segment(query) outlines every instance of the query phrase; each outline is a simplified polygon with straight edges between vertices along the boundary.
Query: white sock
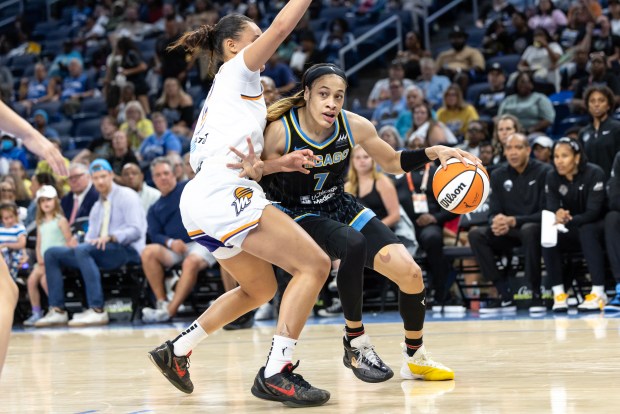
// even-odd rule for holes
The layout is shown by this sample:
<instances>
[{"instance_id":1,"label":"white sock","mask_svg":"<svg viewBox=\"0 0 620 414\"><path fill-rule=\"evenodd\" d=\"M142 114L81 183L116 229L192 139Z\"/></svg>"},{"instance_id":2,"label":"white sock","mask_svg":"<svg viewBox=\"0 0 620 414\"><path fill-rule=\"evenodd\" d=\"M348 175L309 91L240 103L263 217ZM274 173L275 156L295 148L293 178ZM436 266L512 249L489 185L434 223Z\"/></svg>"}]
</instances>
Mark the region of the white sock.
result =
<instances>
[{"instance_id":1,"label":"white sock","mask_svg":"<svg viewBox=\"0 0 620 414\"><path fill-rule=\"evenodd\" d=\"M565 293L563 285L555 285L557 286L553 286L552 289L554 297L560 294L564 294Z\"/></svg>"},{"instance_id":2,"label":"white sock","mask_svg":"<svg viewBox=\"0 0 620 414\"><path fill-rule=\"evenodd\" d=\"M605 295L604 285L593 285L592 288L591 293L595 294L600 297L604 295Z\"/></svg>"},{"instance_id":3,"label":"white sock","mask_svg":"<svg viewBox=\"0 0 620 414\"><path fill-rule=\"evenodd\" d=\"M203 340L207 338L208 335L196 320L185 330L178 335L172 342L174 346L174 354L177 356L185 356Z\"/></svg>"},{"instance_id":4,"label":"white sock","mask_svg":"<svg viewBox=\"0 0 620 414\"><path fill-rule=\"evenodd\" d=\"M289 363L292 363L292 357L296 344L296 340L291 338L275 335L274 334L272 341L272 345L265 368L264 376L267 378L272 376L281 372L282 368Z\"/></svg>"}]
</instances>

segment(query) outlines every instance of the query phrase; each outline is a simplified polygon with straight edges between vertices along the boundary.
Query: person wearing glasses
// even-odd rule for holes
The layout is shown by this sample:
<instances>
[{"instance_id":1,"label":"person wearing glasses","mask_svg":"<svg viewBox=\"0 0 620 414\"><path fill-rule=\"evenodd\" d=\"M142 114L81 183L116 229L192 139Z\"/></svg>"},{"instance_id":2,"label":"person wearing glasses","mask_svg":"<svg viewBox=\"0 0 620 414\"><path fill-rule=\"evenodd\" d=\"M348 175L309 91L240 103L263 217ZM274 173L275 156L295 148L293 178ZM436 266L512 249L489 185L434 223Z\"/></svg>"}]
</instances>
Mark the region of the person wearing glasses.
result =
<instances>
[{"instance_id":1,"label":"person wearing glasses","mask_svg":"<svg viewBox=\"0 0 620 414\"><path fill-rule=\"evenodd\" d=\"M606 305L607 299L604 286L605 274L604 240L603 241L605 200L605 173L600 167L587 161L579 142L565 137L556 141L552 150L554 169L546 175L546 209L555 213L557 223L565 226L569 231L565 233L558 232L557 246L541 248L547 272L550 276L554 298L553 312L566 312L568 308L567 301L568 296L565 292L563 276L562 253L582 250L592 281L592 291L578 307L579 311L598 311Z\"/></svg>"},{"instance_id":2,"label":"person wearing glasses","mask_svg":"<svg viewBox=\"0 0 620 414\"><path fill-rule=\"evenodd\" d=\"M84 217L88 217L93 206L99 197L98 192L92 184L90 175L88 173L88 167L80 163L72 163L69 167L68 183L71 191L61 198L61 206L70 225L74 223L77 219Z\"/></svg>"},{"instance_id":3,"label":"person wearing glasses","mask_svg":"<svg viewBox=\"0 0 620 414\"><path fill-rule=\"evenodd\" d=\"M117 185L113 182L114 174L111 166L106 159L96 159L90 164L89 171L94 186L99 193L99 198L92 208L88 220L88 230L85 236L85 241L80 243L76 247L62 246L49 248L44 255L50 307L46 315L35 323L35 327L66 325L73 327L104 325L110 321L104 307L104 296L102 286L100 269L116 269L129 263L140 264L140 252L145 248L146 230L146 216L139 195L130 188ZM73 314L72 319L68 319L68 313L65 309L65 298L63 276L60 267L78 269L84 283L88 307L85 311Z\"/></svg>"}]
</instances>

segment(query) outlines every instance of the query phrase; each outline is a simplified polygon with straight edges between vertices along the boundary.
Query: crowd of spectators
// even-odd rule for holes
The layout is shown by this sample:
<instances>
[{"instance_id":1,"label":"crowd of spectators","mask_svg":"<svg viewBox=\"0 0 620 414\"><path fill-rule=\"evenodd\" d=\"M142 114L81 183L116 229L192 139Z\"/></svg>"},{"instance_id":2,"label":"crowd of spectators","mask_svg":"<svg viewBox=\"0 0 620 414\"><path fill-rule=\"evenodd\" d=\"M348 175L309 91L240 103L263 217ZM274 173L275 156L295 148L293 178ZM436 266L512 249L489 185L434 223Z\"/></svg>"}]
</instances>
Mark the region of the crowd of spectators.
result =
<instances>
[{"instance_id":1,"label":"crowd of spectators","mask_svg":"<svg viewBox=\"0 0 620 414\"><path fill-rule=\"evenodd\" d=\"M189 1L177 2L89 1L61 1L57 17L35 22L22 15L6 30L0 31L0 94L3 100L62 148L71 171L68 177L56 177L45 162L32 159L21 147L18 137L1 133L0 164L0 199L2 215L3 226L12 228L10 245L0 244L16 271L29 261L43 260L48 277L43 272L29 288L43 286L49 294L51 310L46 316L33 304L34 326L70 322L63 308L61 265L79 269L84 279L89 309L72 317L71 325L107 323L97 269L141 262L156 300L143 314L145 321L162 321L174 316L194 285L197 272L215 264L211 256L195 247L162 220L183 183L194 175L186 159L196 116L210 88L213 70L204 58L191 59L183 50L167 48L186 30L215 22L229 12L244 13L264 29L281 4L273 1ZM612 275L618 284L619 295L610 303L620 306L620 255L612 234L618 228L617 173L620 142L620 118L614 110L620 101L620 0L541 0L534 6L503 0L491 0L483 4L475 27L452 26L448 31L449 43L425 51L423 39L408 23L403 39L405 49L383 60L387 74L365 92L364 106L356 109L375 125L380 136L396 148L420 148L439 144L457 146L480 157L491 176L492 190L487 224L470 231L469 240L484 277L495 284L499 300L487 309L509 310L514 306L509 285L491 258L517 245L527 246L540 235L540 211L550 208L569 229L570 237L562 236L557 249L526 249L524 270L533 290L533 308L540 308L541 262L543 255L558 310L564 310L561 299L566 300L558 264L565 244L589 246L583 250L594 287L580 308L587 310L606 305L609 300L603 287ZM317 62L340 63L339 49L351 44L371 25L406 6L406 1L368 1L316 0L293 34L269 61L261 79L267 104L297 91L303 71ZM431 303L449 300L448 264L443 255L445 236L458 230L458 218L440 209L430 190L435 165L416 173L393 179L401 212L409 218L421 250L425 252ZM36 215L44 197L37 194L46 185L55 188L62 215L70 225L91 220L85 240L109 244L114 255L102 255L78 239L28 256L20 238L41 224ZM162 286L163 269L178 264L186 276L172 297ZM118 217L108 225L123 227L121 234L103 226L110 211L118 211L131 227ZM424 193L428 208L423 213L412 208L411 197ZM347 67L358 61L364 50L354 47L344 56ZM536 194L515 204L511 200L527 190ZM364 150L351 152L353 167ZM535 188L530 187L532 170L537 172ZM613 274L605 273L606 254ZM396 214L391 202L386 217ZM126 204L135 201L138 211Z\"/></svg>"}]
</instances>

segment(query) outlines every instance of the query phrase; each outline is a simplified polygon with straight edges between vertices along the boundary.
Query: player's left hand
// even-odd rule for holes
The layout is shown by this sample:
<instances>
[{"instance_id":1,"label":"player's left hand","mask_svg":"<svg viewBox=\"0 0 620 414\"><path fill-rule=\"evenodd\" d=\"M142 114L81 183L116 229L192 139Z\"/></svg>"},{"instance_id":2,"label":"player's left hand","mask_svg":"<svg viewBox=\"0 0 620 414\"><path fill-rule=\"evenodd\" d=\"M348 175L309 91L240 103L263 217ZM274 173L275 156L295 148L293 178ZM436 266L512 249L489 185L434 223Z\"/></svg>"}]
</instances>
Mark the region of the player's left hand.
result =
<instances>
[{"instance_id":1,"label":"player's left hand","mask_svg":"<svg viewBox=\"0 0 620 414\"><path fill-rule=\"evenodd\" d=\"M237 163L231 163L227 164L227 167L233 169L243 169L239 174L239 178L248 177L258 182L262 178L264 166L264 162L258 157L257 157L250 137L247 137L248 151L248 155L244 154L232 146L228 148L242 160Z\"/></svg>"},{"instance_id":2,"label":"player's left hand","mask_svg":"<svg viewBox=\"0 0 620 414\"><path fill-rule=\"evenodd\" d=\"M456 158L460 160L464 165L467 165L466 158L475 164L482 165L482 161L478 158L467 152L457 148L453 148L441 145L435 145L425 149L426 155L432 160L439 159L441 163L443 170L447 168L446 162L451 158Z\"/></svg>"}]
</instances>

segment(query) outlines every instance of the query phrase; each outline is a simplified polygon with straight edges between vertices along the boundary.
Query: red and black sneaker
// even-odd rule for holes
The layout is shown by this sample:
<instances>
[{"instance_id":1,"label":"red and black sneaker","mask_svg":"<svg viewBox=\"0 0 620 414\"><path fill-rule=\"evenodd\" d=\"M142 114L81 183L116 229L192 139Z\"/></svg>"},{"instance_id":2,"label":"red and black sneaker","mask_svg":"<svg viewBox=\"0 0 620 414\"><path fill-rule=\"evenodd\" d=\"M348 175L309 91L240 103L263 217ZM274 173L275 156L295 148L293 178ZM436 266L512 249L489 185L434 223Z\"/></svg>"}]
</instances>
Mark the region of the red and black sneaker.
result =
<instances>
[{"instance_id":1,"label":"red and black sneaker","mask_svg":"<svg viewBox=\"0 0 620 414\"><path fill-rule=\"evenodd\" d=\"M190 365L189 360L190 353L186 356L178 357L174 355L174 345L169 341L166 342L153 350L149 352L149 358L152 362L169 381L172 384L181 391L188 394L193 392L194 387L188 370Z\"/></svg>"},{"instance_id":2,"label":"red and black sneaker","mask_svg":"<svg viewBox=\"0 0 620 414\"><path fill-rule=\"evenodd\" d=\"M300 375L292 372L299 365L299 361L294 365L290 363L284 366L281 372L268 378L264 378L264 373L265 367L261 367L256 377L253 385L251 389L252 394L256 397L272 401L277 401L291 407L308 407L319 406L327 402L331 396L328 391L316 388L312 386Z\"/></svg>"}]
</instances>

